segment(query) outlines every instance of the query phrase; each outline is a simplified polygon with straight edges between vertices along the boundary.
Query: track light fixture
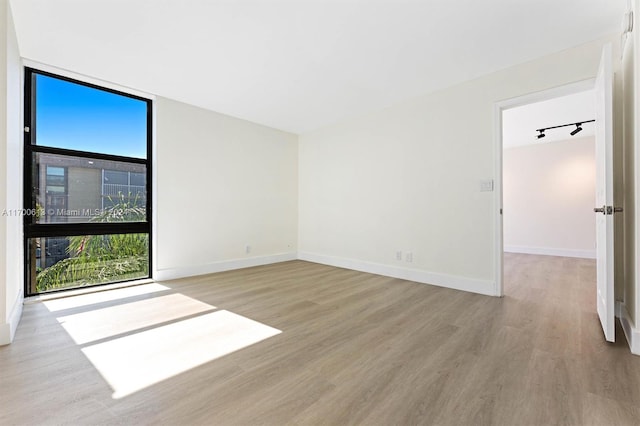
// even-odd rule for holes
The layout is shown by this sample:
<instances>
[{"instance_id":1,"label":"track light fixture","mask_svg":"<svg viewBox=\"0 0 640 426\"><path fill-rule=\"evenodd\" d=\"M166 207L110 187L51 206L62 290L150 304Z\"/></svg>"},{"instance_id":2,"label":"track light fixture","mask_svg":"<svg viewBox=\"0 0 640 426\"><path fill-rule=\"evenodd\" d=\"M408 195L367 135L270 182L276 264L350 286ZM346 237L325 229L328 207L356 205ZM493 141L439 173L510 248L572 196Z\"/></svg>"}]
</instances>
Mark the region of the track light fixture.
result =
<instances>
[{"instance_id":1,"label":"track light fixture","mask_svg":"<svg viewBox=\"0 0 640 426\"><path fill-rule=\"evenodd\" d=\"M581 123L576 123L576 129L575 129L571 132L570 133L571 136L573 136L581 131L582 131Z\"/></svg>"},{"instance_id":2,"label":"track light fixture","mask_svg":"<svg viewBox=\"0 0 640 426\"><path fill-rule=\"evenodd\" d=\"M595 118L591 120L589 120L578 122L549 127L537 129L536 130L538 133L537 138L540 139L546 136L545 131L558 128L570 126L577 126L574 130L570 132L570 135L573 136L583 130L582 125L591 122L595 122Z\"/></svg>"}]
</instances>

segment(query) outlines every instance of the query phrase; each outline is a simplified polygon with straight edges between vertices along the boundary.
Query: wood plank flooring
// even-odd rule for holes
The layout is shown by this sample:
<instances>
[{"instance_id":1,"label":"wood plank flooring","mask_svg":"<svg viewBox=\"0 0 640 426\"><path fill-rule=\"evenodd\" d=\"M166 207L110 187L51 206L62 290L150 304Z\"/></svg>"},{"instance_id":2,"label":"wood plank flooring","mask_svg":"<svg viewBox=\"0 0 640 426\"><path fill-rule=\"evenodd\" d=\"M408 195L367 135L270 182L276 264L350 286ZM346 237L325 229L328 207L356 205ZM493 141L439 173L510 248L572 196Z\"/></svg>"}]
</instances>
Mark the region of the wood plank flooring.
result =
<instances>
[{"instance_id":1,"label":"wood plank flooring","mask_svg":"<svg viewBox=\"0 0 640 426\"><path fill-rule=\"evenodd\" d=\"M620 327L615 345L604 341L595 310L595 262L590 260L541 256L505 254L505 298L494 298L300 261L296 261L161 283L149 292L120 290L26 305L14 344L0 348L0 424L20 424L321 425L363 424L368 425L635 425L640 424L640 358L630 354ZM237 334L276 329L279 333L161 380L122 397L114 397L117 385L104 365L90 359L91 350L116 344L133 358L154 350L147 346L126 347L126 341L145 341L140 336L176 329L169 342L174 348L150 357L150 362L190 362L187 348L199 331L189 321L222 312L235 321L226 329L220 325L219 343L208 334L200 337L203 353L233 343Z\"/></svg>"}]
</instances>

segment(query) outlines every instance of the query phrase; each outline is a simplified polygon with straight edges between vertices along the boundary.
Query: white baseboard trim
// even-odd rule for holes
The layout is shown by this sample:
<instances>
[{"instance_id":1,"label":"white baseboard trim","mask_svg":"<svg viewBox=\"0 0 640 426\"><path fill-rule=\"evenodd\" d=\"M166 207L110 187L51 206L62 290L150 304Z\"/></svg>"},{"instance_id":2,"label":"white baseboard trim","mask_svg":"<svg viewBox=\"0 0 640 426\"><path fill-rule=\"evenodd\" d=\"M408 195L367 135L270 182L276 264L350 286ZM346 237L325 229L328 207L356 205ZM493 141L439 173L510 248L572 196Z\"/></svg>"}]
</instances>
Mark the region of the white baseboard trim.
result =
<instances>
[{"instance_id":1,"label":"white baseboard trim","mask_svg":"<svg viewBox=\"0 0 640 426\"><path fill-rule=\"evenodd\" d=\"M352 259L343 258L307 252L298 252L298 259L327 265L396 278L443 287L475 293L491 296L500 296L496 292L496 287L494 281L475 279L420 270L399 267Z\"/></svg>"},{"instance_id":2,"label":"white baseboard trim","mask_svg":"<svg viewBox=\"0 0 640 426\"><path fill-rule=\"evenodd\" d=\"M566 257L581 258L596 259L596 253L595 249L593 250L563 249L539 247L515 246L504 245L504 252L541 255L556 256Z\"/></svg>"},{"instance_id":3,"label":"white baseboard trim","mask_svg":"<svg viewBox=\"0 0 640 426\"><path fill-rule=\"evenodd\" d=\"M194 276L245 268L293 260L297 260L297 255L294 251L288 253L284 253L272 255L222 261L205 264L175 268L171 268L156 270L153 275L154 281L163 281Z\"/></svg>"},{"instance_id":4,"label":"white baseboard trim","mask_svg":"<svg viewBox=\"0 0 640 426\"><path fill-rule=\"evenodd\" d=\"M23 309L23 302L24 298L22 292L17 298L11 311L8 316L7 323L0 325L0 346L10 344L13 340L15 336L16 331L21 318Z\"/></svg>"},{"instance_id":5,"label":"white baseboard trim","mask_svg":"<svg viewBox=\"0 0 640 426\"><path fill-rule=\"evenodd\" d=\"M8 323L4 323L0 325L0 346L7 345L11 343L12 342L11 335L11 325Z\"/></svg>"},{"instance_id":6,"label":"white baseboard trim","mask_svg":"<svg viewBox=\"0 0 640 426\"><path fill-rule=\"evenodd\" d=\"M640 330L634 326L627 309L624 303L620 302L616 302L616 315L619 319L621 323L627 341L631 352L636 355L640 355Z\"/></svg>"}]
</instances>

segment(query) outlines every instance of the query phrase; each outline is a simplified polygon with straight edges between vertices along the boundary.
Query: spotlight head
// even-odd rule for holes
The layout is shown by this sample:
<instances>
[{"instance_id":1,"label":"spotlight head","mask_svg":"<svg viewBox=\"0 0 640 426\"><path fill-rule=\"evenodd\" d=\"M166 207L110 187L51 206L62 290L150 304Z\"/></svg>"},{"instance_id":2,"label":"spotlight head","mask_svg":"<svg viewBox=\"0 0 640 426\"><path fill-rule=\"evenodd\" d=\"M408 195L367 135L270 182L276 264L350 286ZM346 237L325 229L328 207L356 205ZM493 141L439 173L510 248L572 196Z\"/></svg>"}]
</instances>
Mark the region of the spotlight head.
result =
<instances>
[{"instance_id":1,"label":"spotlight head","mask_svg":"<svg viewBox=\"0 0 640 426\"><path fill-rule=\"evenodd\" d=\"M573 136L582 131L581 123L576 123L576 129L575 129L571 132L570 133L571 136Z\"/></svg>"},{"instance_id":2,"label":"spotlight head","mask_svg":"<svg viewBox=\"0 0 640 426\"><path fill-rule=\"evenodd\" d=\"M537 136L538 139L544 138L546 136L544 132L544 129L540 129L539 131L538 129L539 134Z\"/></svg>"}]
</instances>

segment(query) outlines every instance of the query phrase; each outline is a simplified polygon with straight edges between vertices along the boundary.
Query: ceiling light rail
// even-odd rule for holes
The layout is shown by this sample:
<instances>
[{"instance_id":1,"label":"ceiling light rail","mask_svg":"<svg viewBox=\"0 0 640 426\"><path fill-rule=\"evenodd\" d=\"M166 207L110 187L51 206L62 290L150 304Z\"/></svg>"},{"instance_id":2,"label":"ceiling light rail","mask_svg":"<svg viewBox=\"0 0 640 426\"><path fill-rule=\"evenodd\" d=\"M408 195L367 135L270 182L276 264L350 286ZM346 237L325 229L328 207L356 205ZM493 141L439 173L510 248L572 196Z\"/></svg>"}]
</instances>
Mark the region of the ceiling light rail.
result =
<instances>
[{"instance_id":1,"label":"ceiling light rail","mask_svg":"<svg viewBox=\"0 0 640 426\"><path fill-rule=\"evenodd\" d=\"M540 139L545 137L545 131L552 129L560 128L565 127L572 126L576 126L576 128L570 132L570 135L573 136L583 130L582 127L583 124L591 122L595 122L595 118L591 120L588 120L572 123L560 125L537 129L536 130L538 133L537 138Z\"/></svg>"}]
</instances>

